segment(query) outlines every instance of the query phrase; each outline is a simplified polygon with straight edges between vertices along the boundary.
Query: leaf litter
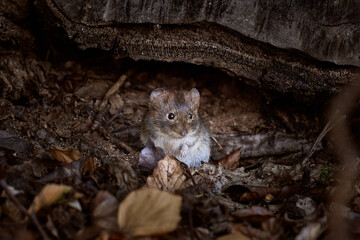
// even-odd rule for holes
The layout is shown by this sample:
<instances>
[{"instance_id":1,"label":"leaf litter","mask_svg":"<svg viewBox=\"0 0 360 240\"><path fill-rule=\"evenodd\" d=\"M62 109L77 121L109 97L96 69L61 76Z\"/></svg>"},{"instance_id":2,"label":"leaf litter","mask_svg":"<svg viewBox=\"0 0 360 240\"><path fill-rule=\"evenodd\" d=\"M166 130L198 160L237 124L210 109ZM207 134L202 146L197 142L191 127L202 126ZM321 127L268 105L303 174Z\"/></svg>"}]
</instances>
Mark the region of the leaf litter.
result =
<instances>
[{"instance_id":1,"label":"leaf litter","mask_svg":"<svg viewBox=\"0 0 360 240\"><path fill-rule=\"evenodd\" d=\"M331 152L333 141L323 139L327 132L337 124L340 118L330 121L321 133L318 112L306 113L270 102L266 104L256 91L221 73L208 73L209 69L200 69L196 81L181 68L158 64L151 70L142 63L131 63L137 67L123 67L115 72L114 67L104 73L95 66L70 61L51 69L43 83L34 85L34 89L39 95L26 94L30 101L27 105L12 99L1 99L4 115L0 117L0 161L1 191L0 200L0 237L39 239L131 239L140 236L150 239L322 239L329 230L329 222L336 210L343 209L341 217L351 225L354 236L359 236L357 221L359 214L359 192L355 189L350 206L329 202L339 170L336 156ZM196 86L202 94L200 112L213 134L212 160L198 168L189 168L149 142L144 148L139 141L139 124L147 106L148 96L152 89L171 86L188 89ZM221 84L219 79L229 79L229 84ZM86 76L86 81L81 81Z\"/></svg>"}]
</instances>

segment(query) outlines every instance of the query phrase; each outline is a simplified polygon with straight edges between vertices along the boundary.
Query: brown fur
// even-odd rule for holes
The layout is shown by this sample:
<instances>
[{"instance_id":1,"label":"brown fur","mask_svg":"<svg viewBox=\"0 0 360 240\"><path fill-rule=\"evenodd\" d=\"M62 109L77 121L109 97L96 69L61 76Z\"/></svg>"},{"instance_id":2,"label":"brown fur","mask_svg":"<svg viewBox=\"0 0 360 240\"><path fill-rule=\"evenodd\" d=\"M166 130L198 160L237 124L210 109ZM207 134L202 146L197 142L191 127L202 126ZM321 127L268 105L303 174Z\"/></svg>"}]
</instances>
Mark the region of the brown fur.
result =
<instances>
[{"instance_id":1,"label":"brown fur","mask_svg":"<svg viewBox=\"0 0 360 240\"><path fill-rule=\"evenodd\" d=\"M152 92L148 106L148 109L142 121L141 130L141 141L145 144L151 138L154 142L156 146L157 140L159 145L163 148L167 154L179 157L181 145L178 146L182 141L190 146L196 144L196 146L205 144L206 149L210 143L208 131L203 124L198 114L198 111L200 103L200 96L197 90L193 89L189 91L181 90L171 90L157 89ZM168 119L169 113L173 113L175 117L173 120ZM192 119L188 118L190 113L192 114ZM187 154L191 154L190 150ZM208 159L204 159L204 161L208 161Z\"/></svg>"}]
</instances>

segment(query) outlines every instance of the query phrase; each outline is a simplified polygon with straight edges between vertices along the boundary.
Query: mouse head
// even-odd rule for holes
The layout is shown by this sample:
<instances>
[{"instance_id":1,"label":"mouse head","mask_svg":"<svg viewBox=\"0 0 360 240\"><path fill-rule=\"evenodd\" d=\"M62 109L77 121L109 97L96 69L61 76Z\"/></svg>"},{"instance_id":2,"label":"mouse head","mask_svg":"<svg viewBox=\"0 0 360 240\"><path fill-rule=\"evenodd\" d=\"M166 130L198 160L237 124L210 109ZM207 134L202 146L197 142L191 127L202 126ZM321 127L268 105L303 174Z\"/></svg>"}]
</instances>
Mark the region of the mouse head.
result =
<instances>
[{"instance_id":1,"label":"mouse head","mask_svg":"<svg viewBox=\"0 0 360 240\"><path fill-rule=\"evenodd\" d=\"M199 120L198 111L200 103L200 95L198 90L194 88L189 91L183 90L167 90L160 88L153 90L150 96L149 109L150 115L154 124L155 130L156 130L175 138L182 138L193 132L199 124L200 118Z\"/></svg>"}]
</instances>

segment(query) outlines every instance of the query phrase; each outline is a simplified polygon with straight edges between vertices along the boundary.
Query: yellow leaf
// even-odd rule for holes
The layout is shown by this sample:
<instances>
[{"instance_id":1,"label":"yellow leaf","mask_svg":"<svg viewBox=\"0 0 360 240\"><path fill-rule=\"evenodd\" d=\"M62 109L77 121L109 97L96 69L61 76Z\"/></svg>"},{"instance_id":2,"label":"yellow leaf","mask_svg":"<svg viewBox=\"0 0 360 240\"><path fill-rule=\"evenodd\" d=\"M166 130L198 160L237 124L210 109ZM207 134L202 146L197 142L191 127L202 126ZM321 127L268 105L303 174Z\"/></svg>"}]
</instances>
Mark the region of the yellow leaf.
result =
<instances>
[{"instance_id":1,"label":"yellow leaf","mask_svg":"<svg viewBox=\"0 0 360 240\"><path fill-rule=\"evenodd\" d=\"M32 204L27 212L32 213L34 210L35 214L37 212L43 207L49 206L53 204L62 198L64 194L69 193L72 189L72 187L64 185L52 184L47 184L41 191L34 199Z\"/></svg>"},{"instance_id":2,"label":"yellow leaf","mask_svg":"<svg viewBox=\"0 0 360 240\"><path fill-rule=\"evenodd\" d=\"M148 236L159 235L174 231L177 227L181 219L180 212L182 197L163 191L157 189L145 188L144 189L136 190L132 192L120 203L118 211L118 223L120 227L128 230L135 236Z\"/></svg>"}]
</instances>

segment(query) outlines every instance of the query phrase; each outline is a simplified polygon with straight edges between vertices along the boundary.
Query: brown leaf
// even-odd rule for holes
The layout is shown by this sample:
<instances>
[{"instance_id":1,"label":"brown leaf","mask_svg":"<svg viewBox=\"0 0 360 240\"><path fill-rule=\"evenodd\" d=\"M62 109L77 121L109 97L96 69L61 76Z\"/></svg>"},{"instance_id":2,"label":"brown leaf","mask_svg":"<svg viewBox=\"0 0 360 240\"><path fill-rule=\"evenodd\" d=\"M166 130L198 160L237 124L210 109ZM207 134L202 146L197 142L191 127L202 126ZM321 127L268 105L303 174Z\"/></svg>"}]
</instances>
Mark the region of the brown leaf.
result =
<instances>
[{"instance_id":1,"label":"brown leaf","mask_svg":"<svg viewBox=\"0 0 360 240\"><path fill-rule=\"evenodd\" d=\"M90 173L94 171L94 159L92 157L88 157L85 161L82 169L82 174L85 175L86 173Z\"/></svg>"},{"instance_id":2,"label":"brown leaf","mask_svg":"<svg viewBox=\"0 0 360 240\"><path fill-rule=\"evenodd\" d=\"M233 216L239 219L243 219L245 218L250 222L261 222L273 216L274 214L270 211L265 208L256 206L253 206L253 207L245 209L238 210L231 214Z\"/></svg>"},{"instance_id":3,"label":"brown leaf","mask_svg":"<svg viewBox=\"0 0 360 240\"><path fill-rule=\"evenodd\" d=\"M57 181L62 181L66 179L66 181L70 181L71 179L72 184L78 185L82 184L82 179L81 170L84 163L86 159L84 158L72 162L62 166L62 167L56 169L52 172L39 180L39 182L46 183Z\"/></svg>"},{"instance_id":4,"label":"brown leaf","mask_svg":"<svg viewBox=\"0 0 360 240\"><path fill-rule=\"evenodd\" d=\"M270 232L264 230L253 226L249 224L237 223L236 223L232 225L232 229L231 230L236 232L240 232L251 238L249 239L280 239L278 238L272 238L272 236Z\"/></svg>"},{"instance_id":5,"label":"brown leaf","mask_svg":"<svg viewBox=\"0 0 360 240\"><path fill-rule=\"evenodd\" d=\"M220 160L219 161L219 165L223 166L226 169L235 169L239 166L239 162L241 157L242 147L241 147L236 150L232 152Z\"/></svg>"},{"instance_id":6,"label":"brown leaf","mask_svg":"<svg viewBox=\"0 0 360 240\"><path fill-rule=\"evenodd\" d=\"M118 209L118 205L119 203L118 201L113 195L106 191L102 191L100 190L97 194L92 203L92 216L95 218L100 218L104 217L109 216L115 211Z\"/></svg>"},{"instance_id":7,"label":"brown leaf","mask_svg":"<svg viewBox=\"0 0 360 240\"><path fill-rule=\"evenodd\" d=\"M159 161L157 166L154 170L152 175L147 178L147 186L153 188L157 188L161 190L166 190L172 192L179 189L183 188L185 183L186 177L183 169L177 160L167 155L166 155L164 159Z\"/></svg>"},{"instance_id":8,"label":"brown leaf","mask_svg":"<svg viewBox=\"0 0 360 240\"><path fill-rule=\"evenodd\" d=\"M239 232L234 232L236 233L233 233L219 237L218 236L217 240L250 240L250 238Z\"/></svg>"},{"instance_id":9,"label":"brown leaf","mask_svg":"<svg viewBox=\"0 0 360 240\"><path fill-rule=\"evenodd\" d=\"M65 185L51 184L47 184L41 191L34 199L31 205L28 210L29 213L35 212L36 213L37 212L43 207L49 206L53 204L62 198L64 195L72 190L72 187Z\"/></svg>"},{"instance_id":10,"label":"brown leaf","mask_svg":"<svg viewBox=\"0 0 360 240\"><path fill-rule=\"evenodd\" d=\"M116 230L117 228L116 220L119 203L118 201L113 195L106 191L99 191L96 196L92 203L92 210L91 212L96 226L101 228L104 229L112 230Z\"/></svg>"},{"instance_id":11,"label":"brown leaf","mask_svg":"<svg viewBox=\"0 0 360 240\"><path fill-rule=\"evenodd\" d=\"M111 106L109 110L109 113L112 115L116 114L123 106L124 104L124 102L119 94L115 94L110 97L109 102Z\"/></svg>"},{"instance_id":12,"label":"brown leaf","mask_svg":"<svg viewBox=\"0 0 360 240\"><path fill-rule=\"evenodd\" d=\"M120 203L118 211L118 223L120 227L128 230L135 236L148 236L159 235L174 231L177 227L181 219L180 213L182 198L179 196L163 191L156 189L146 188L144 189L136 190L132 192Z\"/></svg>"},{"instance_id":13,"label":"brown leaf","mask_svg":"<svg viewBox=\"0 0 360 240\"><path fill-rule=\"evenodd\" d=\"M51 151L51 155L58 161L65 164L70 163L77 160L81 159L83 156L83 155L80 151L76 150L66 150L59 148L55 146L51 146L53 147L53 151Z\"/></svg>"}]
</instances>

